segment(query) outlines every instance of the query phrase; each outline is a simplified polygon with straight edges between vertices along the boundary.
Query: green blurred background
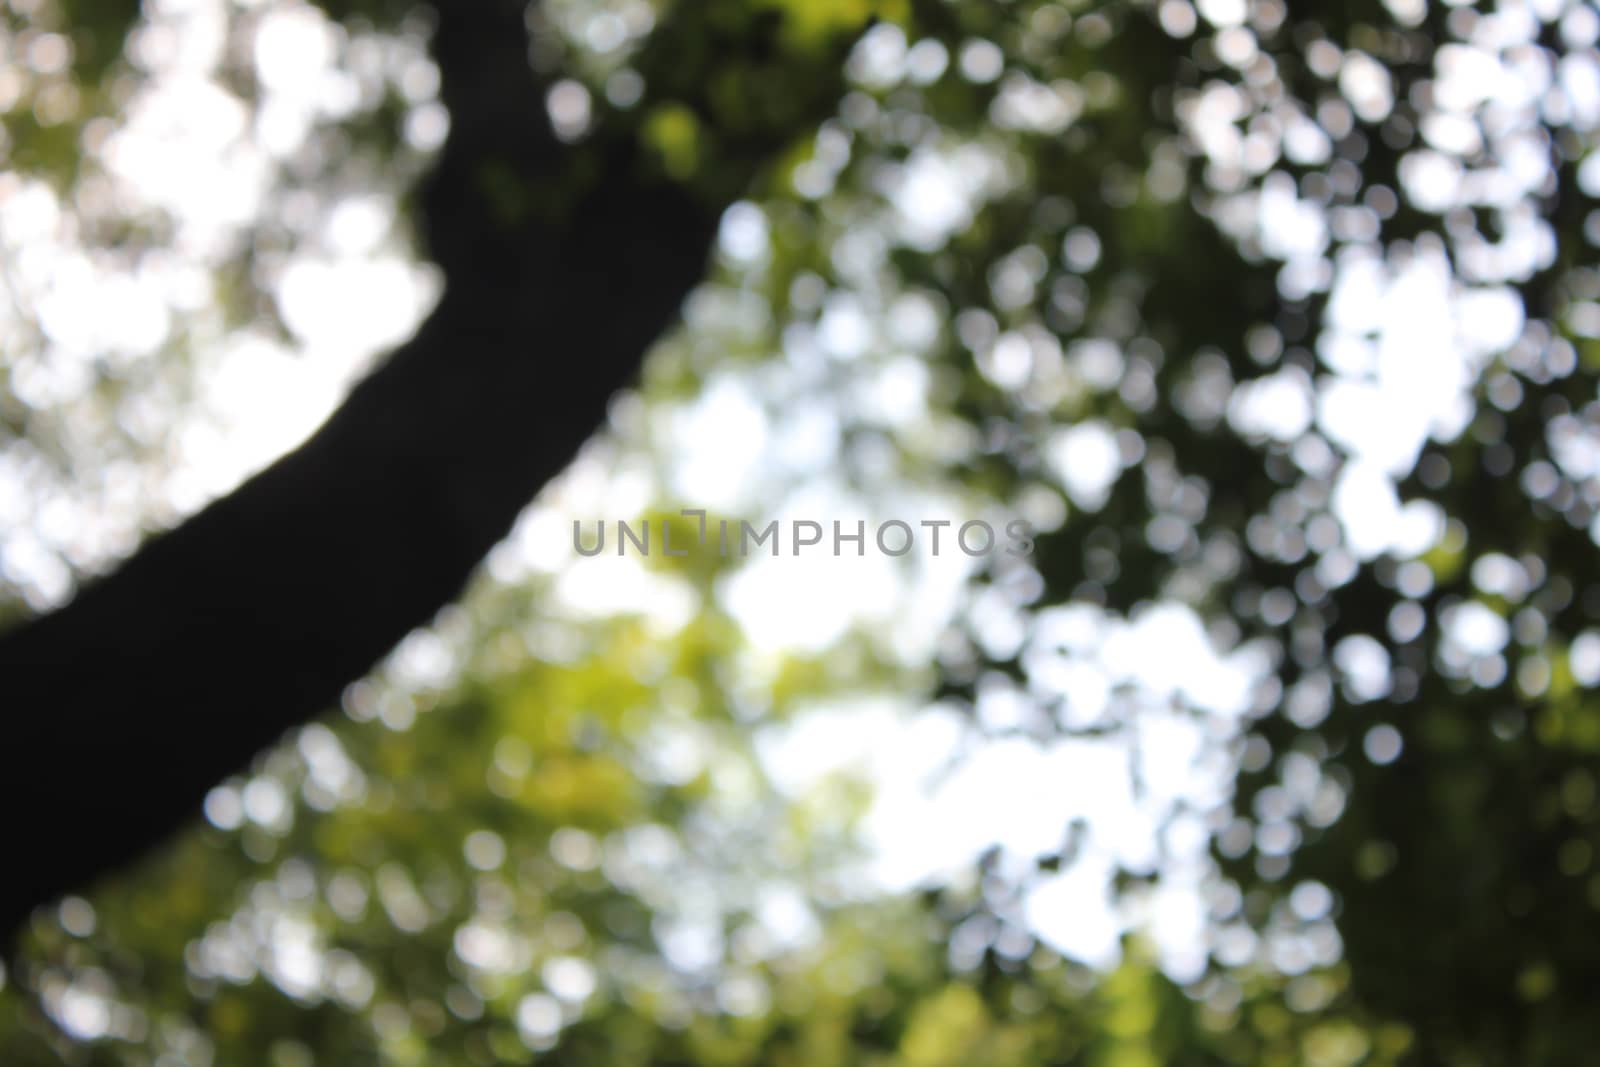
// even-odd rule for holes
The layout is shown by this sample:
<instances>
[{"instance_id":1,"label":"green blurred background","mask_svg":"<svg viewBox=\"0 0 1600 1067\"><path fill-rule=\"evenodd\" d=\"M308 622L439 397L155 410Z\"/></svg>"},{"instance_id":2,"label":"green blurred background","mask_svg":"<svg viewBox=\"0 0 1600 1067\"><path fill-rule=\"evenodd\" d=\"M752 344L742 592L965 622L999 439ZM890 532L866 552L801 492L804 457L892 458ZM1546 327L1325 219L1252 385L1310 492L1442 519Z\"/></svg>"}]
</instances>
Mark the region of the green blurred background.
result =
<instances>
[{"instance_id":1,"label":"green blurred background","mask_svg":"<svg viewBox=\"0 0 1600 1067\"><path fill-rule=\"evenodd\" d=\"M326 712L212 791L192 827L137 866L37 913L0 972L0 1062L151 1065L492 1064L1547 1064L1596 1062L1600 597L1593 557L1600 528L1599 15L1588 3L926 0L542 0L528 8L529 48L564 155L549 189L482 185L507 218L552 209L630 138L664 175L727 207L707 274L596 437L487 560L471 590ZM303 438L384 350L410 336L445 283L419 233L417 186L449 130L424 2L8 0L0 29L0 618L32 617ZM686 507L735 521L1027 518L1039 532L1031 556L579 558L571 525L674 516Z\"/></svg>"}]
</instances>

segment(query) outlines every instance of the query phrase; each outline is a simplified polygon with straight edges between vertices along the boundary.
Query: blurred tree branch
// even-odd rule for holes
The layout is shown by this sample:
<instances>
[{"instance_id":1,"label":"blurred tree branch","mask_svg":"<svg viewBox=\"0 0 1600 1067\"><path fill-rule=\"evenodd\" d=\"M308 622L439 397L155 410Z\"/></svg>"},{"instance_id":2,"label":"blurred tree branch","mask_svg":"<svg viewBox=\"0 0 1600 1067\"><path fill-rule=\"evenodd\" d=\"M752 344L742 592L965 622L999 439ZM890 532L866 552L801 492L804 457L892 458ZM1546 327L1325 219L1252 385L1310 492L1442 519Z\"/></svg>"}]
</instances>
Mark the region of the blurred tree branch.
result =
<instances>
[{"instance_id":1,"label":"blurred tree branch","mask_svg":"<svg viewBox=\"0 0 1600 1067\"><path fill-rule=\"evenodd\" d=\"M1 859L0 928L12 932L36 906L141 854L192 814L208 789L289 728L327 709L398 640L459 594L472 571L539 488L567 464L701 276L721 212L775 149L833 108L839 55L822 56L820 83L781 97L783 125L734 130L701 182L668 175L652 156L642 125L619 120L581 146L563 146L551 131L540 80L529 63L523 3L512 0L440 3L433 46L453 127L420 201L424 234L448 281L440 303L415 336L354 389L344 405L305 443L177 528L151 539L119 571L85 589L66 607L0 636L9 711L0 801L11 816ZM696 84L672 48L698 30L728 25L728 11L746 11L743 45L759 58L777 20L722 3L661 26L641 65L671 90Z\"/></svg>"}]
</instances>

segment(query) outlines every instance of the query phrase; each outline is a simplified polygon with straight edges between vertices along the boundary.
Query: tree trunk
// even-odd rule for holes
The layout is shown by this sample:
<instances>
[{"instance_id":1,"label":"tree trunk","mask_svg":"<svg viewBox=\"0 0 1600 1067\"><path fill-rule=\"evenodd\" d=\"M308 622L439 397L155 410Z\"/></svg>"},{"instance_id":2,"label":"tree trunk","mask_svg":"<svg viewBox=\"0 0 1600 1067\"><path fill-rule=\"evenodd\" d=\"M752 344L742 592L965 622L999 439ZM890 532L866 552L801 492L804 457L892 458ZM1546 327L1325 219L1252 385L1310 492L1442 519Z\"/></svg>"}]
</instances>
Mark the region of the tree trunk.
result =
<instances>
[{"instance_id":1,"label":"tree trunk","mask_svg":"<svg viewBox=\"0 0 1600 1067\"><path fill-rule=\"evenodd\" d=\"M636 145L616 146L604 170L556 221L509 223L482 193L488 168L526 190L561 180L574 155L553 140L527 53L521 3L441 3L435 43L453 128L422 201L429 243L448 277L442 301L414 338L356 387L341 408L303 445L175 529L153 538L115 573L83 590L70 605L0 636L0 687L7 711L0 797L8 821L0 858L0 931L12 931L39 905L134 858L192 815L207 790L293 726L326 710L398 640L459 594L473 569L541 486L567 464L702 274L720 207L669 183L642 178Z\"/></svg>"}]
</instances>

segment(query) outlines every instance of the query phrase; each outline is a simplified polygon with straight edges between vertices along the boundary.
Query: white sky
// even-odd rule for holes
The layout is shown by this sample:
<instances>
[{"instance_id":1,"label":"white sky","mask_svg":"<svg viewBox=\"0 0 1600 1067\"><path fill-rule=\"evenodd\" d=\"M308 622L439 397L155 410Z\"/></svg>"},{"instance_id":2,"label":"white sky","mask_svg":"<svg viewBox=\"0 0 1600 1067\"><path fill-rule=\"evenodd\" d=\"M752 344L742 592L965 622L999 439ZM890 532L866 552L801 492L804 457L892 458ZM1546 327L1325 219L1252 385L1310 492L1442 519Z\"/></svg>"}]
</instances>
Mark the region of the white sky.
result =
<instances>
[{"instance_id":1,"label":"white sky","mask_svg":"<svg viewBox=\"0 0 1600 1067\"><path fill-rule=\"evenodd\" d=\"M760 739L767 770L797 795L838 769L859 768L879 790L865 826L876 884L897 889L959 869L992 843L1025 857L1057 848L1070 819L1089 826L1078 863L1029 893L1024 914L1037 935L1072 957L1108 964L1126 922L1107 890L1115 864L1154 865L1158 827L1175 802L1217 803L1230 769L1201 757L1235 732L1267 664L1255 650L1217 648L1189 608L1165 603L1129 621L1077 606L1047 611L1022 638L1039 673L1068 697L1063 725L1121 724L1108 737L980 742L947 711L879 701L828 706ZM86 361L106 354L132 365L157 353L178 318L209 299L203 277L225 243L259 212L277 160L299 144L317 117L346 115L368 91L358 77L335 68L336 38L310 6L266 1L253 55L268 94L256 119L215 80L225 5L219 0L156 3L136 49L156 72L107 146L107 163L123 194L178 219L177 248L132 273L79 247L71 220L43 187L0 174L0 238L16 303L38 310L48 350L16 360L18 393L61 416L90 449ZM1421 553L1443 535L1443 518L1425 506L1400 504L1392 486L1427 440L1458 435L1471 413L1466 393L1487 360L1521 332L1521 305L1493 280L1470 284L1452 276L1439 246L1388 259L1360 245L1329 259L1330 226L1287 184L1241 187L1232 220L1285 261L1285 287L1329 281L1334 296L1318 347L1322 378L1282 369L1238 391L1227 415L1241 431L1289 441L1314 428L1352 459L1338 479L1332 506L1355 556ZM199 402L179 433L163 492L170 508L188 512L305 437L379 351L410 334L432 301L438 281L394 240L394 202L379 192L318 203L303 247L281 265L272 288L294 343L286 347L250 332L205 338L195 349ZM655 431L670 440L670 489L717 512L761 506L776 519L964 518L959 501L915 494L869 505L824 471L836 446L838 415L825 403L772 404L767 370L724 370ZM960 599L967 565L958 553L903 568L872 552L864 558L813 555L755 560L717 591L756 651L824 648L855 626L886 634L907 663L925 660ZM695 609L686 592L629 559L576 559L570 548L571 519L633 518L658 495L654 473L610 449L593 449L532 508L490 562L497 579L555 571L558 597L575 613L644 610L669 630ZM93 561L125 550L142 501L65 502L49 523L26 469L0 456L0 565L44 606L67 592L57 553ZM1004 178L997 163L975 145L917 150L888 191L905 241L938 248ZM1171 877L1148 914L1168 967L1182 975L1199 965L1204 834L1168 836ZM1440 145L1472 141L1446 120L1483 105L1492 82L1504 106L1527 74L1502 59L1521 27L1513 18L1478 48L1442 52ZM1084 422L1051 441L1050 460L1074 505L1091 506L1124 467L1109 429ZM859 361L886 337L916 334L916 307L877 325L854 297L837 296L823 314L815 343L825 360ZM1216 166L1248 169L1255 148L1237 132L1244 94L1217 84L1185 114ZM409 128L423 147L443 133L426 60L397 44L375 62L405 84L417 107ZM1413 198L1447 200L1472 180L1510 198L1530 180L1514 167L1506 189L1462 173L1447 150L1416 165ZM1016 125L1069 124L1081 103L1063 90L1011 86L1005 120ZM1386 73L1348 56L1338 81L1359 112L1386 110ZM917 57L885 31L863 78L916 77L939 57ZM767 237L759 213L741 205L723 232L729 257L759 262ZM924 413L915 358L885 362L903 408L885 417L907 427ZM1577 107L1600 111L1592 70L1563 70ZM1495 252L1503 261L1541 254L1532 228ZM1466 615L1459 637L1494 652L1484 619ZM1202 16L1226 24L1243 4L1202 3ZM1004 721L1006 696L996 695L978 714ZM772 500L774 470L798 487ZM957 749L968 755L951 774L936 773ZM1098 254L1082 239L1066 255ZM1302 151L1325 151L1308 132Z\"/></svg>"}]
</instances>

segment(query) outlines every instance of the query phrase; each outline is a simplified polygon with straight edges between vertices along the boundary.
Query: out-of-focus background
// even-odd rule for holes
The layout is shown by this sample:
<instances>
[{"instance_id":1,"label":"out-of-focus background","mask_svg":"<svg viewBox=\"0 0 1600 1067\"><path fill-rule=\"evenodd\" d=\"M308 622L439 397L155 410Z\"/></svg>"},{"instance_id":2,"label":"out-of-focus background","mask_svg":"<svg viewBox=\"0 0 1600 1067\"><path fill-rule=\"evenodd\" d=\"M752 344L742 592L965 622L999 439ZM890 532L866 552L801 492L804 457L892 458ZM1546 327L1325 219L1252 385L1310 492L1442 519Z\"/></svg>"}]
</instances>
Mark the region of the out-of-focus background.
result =
<instances>
[{"instance_id":1,"label":"out-of-focus background","mask_svg":"<svg viewBox=\"0 0 1600 1067\"><path fill-rule=\"evenodd\" d=\"M887 5L850 51L834 117L786 135L763 180L725 212L709 272L594 438L487 559L471 590L326 713L209 793L197 823L136 867L36 914L0 977L0 1062L110 1064L1048 1064L1579 1064L1596 1035L1600 710L1600 407L1599 14L1566 0L1304 4L1276 0L918 1ZM276 0L7 0L0 20L0 613L14 623L67 601L75 588L304 439L383 352L412 334L446 282L417 243L412 190L450 130L422 3ZM575 154L609 116L657 105L642 129L686 182L719 136L715 117L654 104L632 60L656 33L705 13L687 0L541 0L528 17L553 126ZM689 507L739 522L1027 519L1038 532L1031 555L662 557L574 552L572 524L670 517ZM710 4L724 22L783 13L793 56L686 55L726 97L810 76L808 40L866 18L851 0Z\"/></svg>"}]
</instances>

